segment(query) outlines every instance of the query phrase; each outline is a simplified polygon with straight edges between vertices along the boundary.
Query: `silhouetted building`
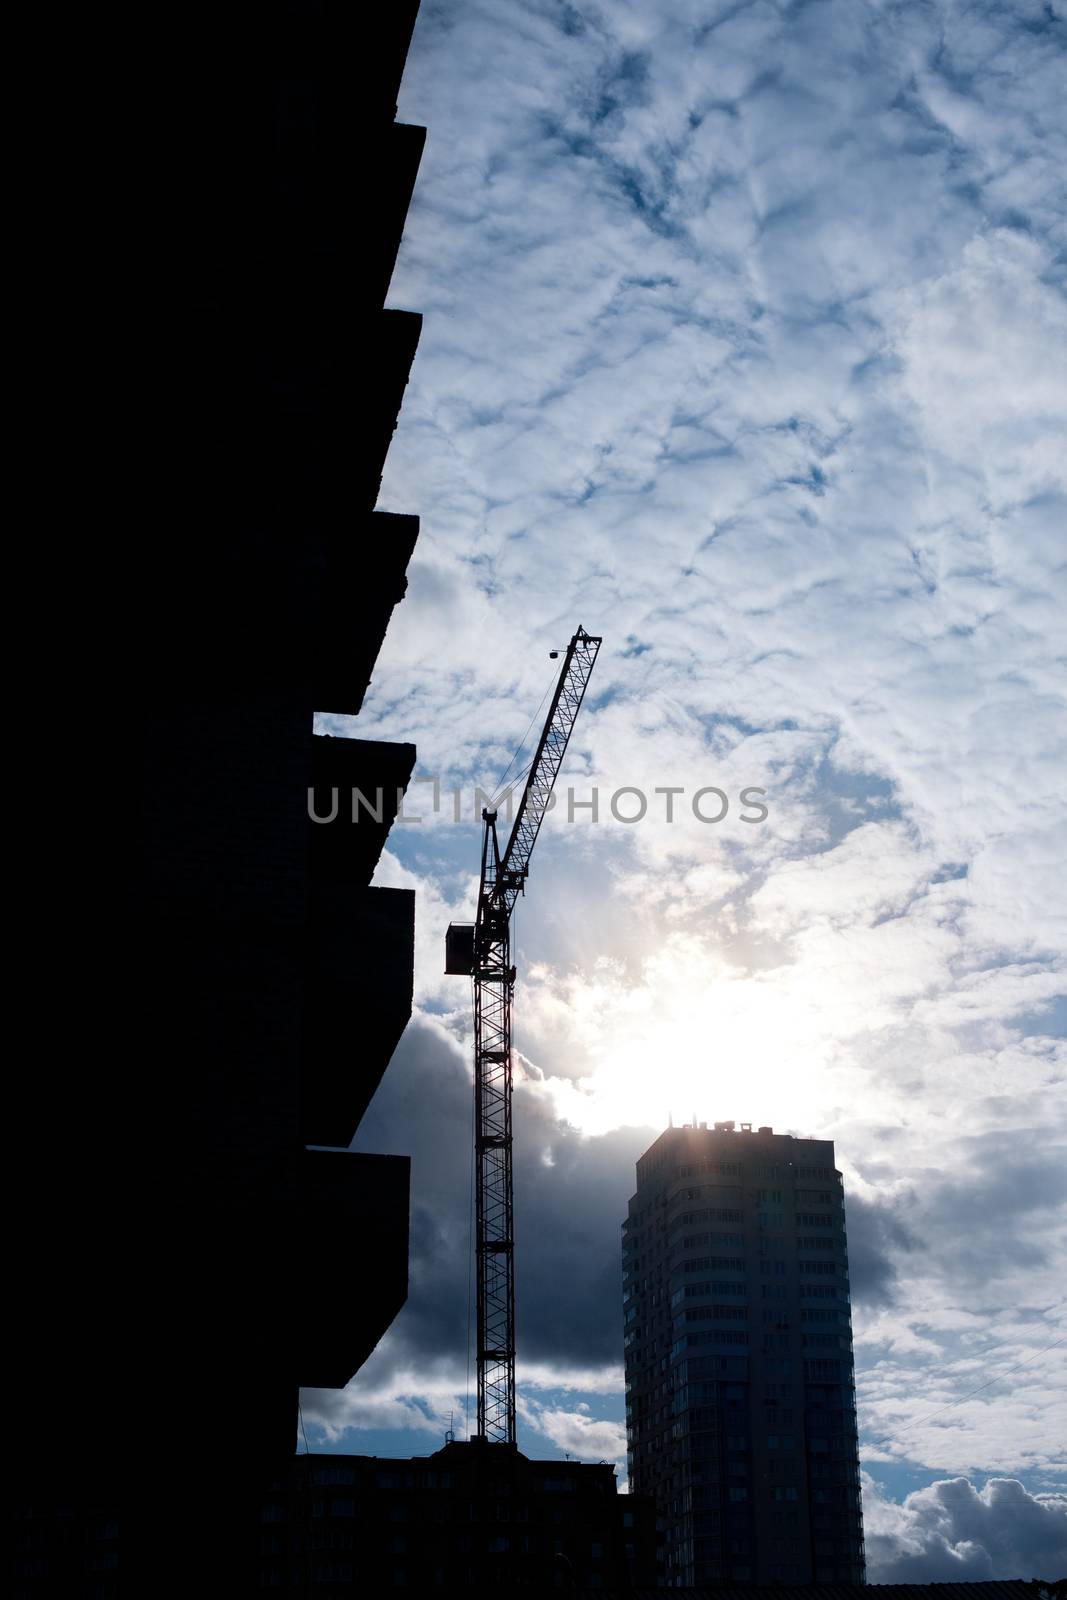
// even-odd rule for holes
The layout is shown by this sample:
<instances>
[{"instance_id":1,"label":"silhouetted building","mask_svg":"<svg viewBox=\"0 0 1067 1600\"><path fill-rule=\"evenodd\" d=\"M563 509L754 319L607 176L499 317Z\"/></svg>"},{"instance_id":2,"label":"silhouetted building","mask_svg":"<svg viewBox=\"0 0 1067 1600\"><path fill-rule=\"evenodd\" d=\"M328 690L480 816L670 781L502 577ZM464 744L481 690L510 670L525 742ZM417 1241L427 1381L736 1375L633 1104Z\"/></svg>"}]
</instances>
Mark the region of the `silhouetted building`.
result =
<instances>
[{"instance_id":1,"label":"silhouetted building","mask_svg":"<svg viewBox=\"0 0 1067 1600\"><path fill-rule=\"evenodd\" d=\"M1028 1580L992 1580L974 1582L894 1583L867 1585L852 1583L806 1586L803 1590L804 1600L1067 1600L1067 1581L1044 1583ZM761 1587L724 1585L675 1588L676 1600L781 1600L782 1586ZM629 1595L628 1600L654 1600L661 1590L641 1589ZM613 1600L609 1594L603 1600Z\"/></svg>"},{"instance_id":2,"label":"silhouetted building","mask_svg":"<svg viewBox=\"0 0 1067 1600\"><path fill-rule=\"evenodd\" d=\"M426 1458L402 1459L331 1455L301 1456L276 1479L259 1512L260 1586L265 1589L309 1588L317 1595L385 1594L399 1587L420 1594L436 1591L625 1590L655 1582L654 1508L648 1499L618 1495L612 1465L531 1460L510 1446L474 1441L450 1444Z\"/></svg>"},{"instance_id":3,"label":"silhouetted building","mask_svg":"<svg viewBox=\"0 0 1067 1600\"><path fill-rule=\"evenodd\" d=\"M720 1123L668 1129L641 1158L623 1238L626 1399L631 1488L656 1501L667 1584L863 1582L865 1576L843 1191L831 1143Z\"/></svg>"},{"instance_id":4,"label":"silhouetted building","mask_svg":"<svg viewBox=\"0 0 1067 1600\"><path fill-rule=\"evenodd\" d=\"M83 936L54 995L68 1041L41 1063L19 1131L37 1149L16 1268L19 1313L11 1374L25 1502L16 1542L19 1592L109 1593L118 1561L127 1593L164 1593L160 1569L178 1593L248 1592L232 1543L235 1502L258 1505L263 1481L295 1451L298 1385L343 1386L384 1333L407 1295L409 1160L346 1150L411 1012L414 894L368 885L415 756L414 747L312 737L315 712L358 714L418 532L417 518L373 511L422 319L383 306L422 149L424 130L395 124L396 97L418 0L396 0L372 13L322 0L268 0L265 4L166 14L197 60L184 82L173 151L159 169L161 212L171 207L177 300L144 331L159 378L157 442L164 453L123 566L123 604L98 632L124 664L120 702L95 707L144 757L139 886L120 919L123 943ZM137 805L121 772L96 772L137 849ZM351 824L351 788L384 791L379 823ZM318 827L308 817L310 788L341 791L337 822Z\"/></svg>"}]
</instances>

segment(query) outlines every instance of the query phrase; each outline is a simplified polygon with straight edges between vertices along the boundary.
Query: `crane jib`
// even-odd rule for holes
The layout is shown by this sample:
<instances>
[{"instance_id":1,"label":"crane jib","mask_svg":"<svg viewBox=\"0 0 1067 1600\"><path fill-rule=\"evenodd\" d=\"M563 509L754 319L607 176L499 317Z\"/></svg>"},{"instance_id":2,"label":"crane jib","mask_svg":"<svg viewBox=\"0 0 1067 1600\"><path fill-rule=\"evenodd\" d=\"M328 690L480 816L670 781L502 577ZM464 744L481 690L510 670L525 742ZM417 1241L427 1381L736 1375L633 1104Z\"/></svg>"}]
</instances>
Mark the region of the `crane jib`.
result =
<instances>
[{"instance_id":1,"label":"crane jib","mask_svg":"<svg viewBox=\"0 0 1067 1600\"><path fill-rule=\"evenodd\" d=\"M580 626L568 645L555 692L517 811L512 831L501 862L501 876L512 875L503 892L509 898L509 911L528 871L530 857L553 790L602 640L588 634Z\"/></svg>"}]
</instances>

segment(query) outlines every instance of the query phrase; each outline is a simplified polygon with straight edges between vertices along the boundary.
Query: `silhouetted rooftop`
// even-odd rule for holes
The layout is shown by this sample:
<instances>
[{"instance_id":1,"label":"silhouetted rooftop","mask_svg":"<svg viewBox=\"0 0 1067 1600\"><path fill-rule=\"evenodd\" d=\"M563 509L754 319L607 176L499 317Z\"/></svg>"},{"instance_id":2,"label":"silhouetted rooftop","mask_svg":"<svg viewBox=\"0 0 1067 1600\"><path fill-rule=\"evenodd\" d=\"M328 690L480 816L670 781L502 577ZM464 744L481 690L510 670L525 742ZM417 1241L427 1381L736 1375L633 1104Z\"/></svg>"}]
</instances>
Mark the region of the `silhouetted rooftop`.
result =
<instances>
[{"instance_id":1,"label":"silhouetted rooftop","mask_svg":"<svg viewBox=\"0 0 1067 1600\"><path fill-rule=\"evenodd\" d=\"M767 1587L749 1585L678 1587L666 1591L679 1600L783 1600L783 1596L795 1596L804 1600L889 1600L1035 1600L1039 1589L1052 1590L1059 1598L1067 1594L1067 1579L1047 1581L1017 1579L965 1582L866 1584L782 1585ZM639 1600L654 1600L665 1592L661 1589L639 1588L626 1591L601 1591L601 1600Z\"/></svg>"}]
</instances>

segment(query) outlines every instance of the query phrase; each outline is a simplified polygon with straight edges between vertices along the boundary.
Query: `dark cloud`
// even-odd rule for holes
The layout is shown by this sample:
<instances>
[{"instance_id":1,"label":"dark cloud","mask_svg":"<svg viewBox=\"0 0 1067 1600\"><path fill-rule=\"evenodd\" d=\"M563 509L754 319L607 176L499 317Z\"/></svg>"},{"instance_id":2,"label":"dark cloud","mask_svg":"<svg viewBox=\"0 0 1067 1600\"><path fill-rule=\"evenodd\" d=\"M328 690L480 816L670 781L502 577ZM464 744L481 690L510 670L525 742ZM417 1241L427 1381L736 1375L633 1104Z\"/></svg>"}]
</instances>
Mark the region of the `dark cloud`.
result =
<instances>
[{"instance_id":1,"label":"dark cloud","mask_svg":"<svg viewBox=\"0 0 1067 1600\"><path fill-rule=\"evenodd\" d=\"M846 1194L846 1205L851 1293L854 1302L888 1306L893 1302L897 1273L894 1257L896 1253L914 1251L917 1242L891 1204Z\"/></svg>"},{"instance_id":2,"label":"dark cloud","mask_svg":"<svg viewBox=\"0 0 1067 1600\"><path fill-rule=\"evenodd\" d=\"M634 1162L656 1135L654 1129L620 1129L602 1137L585 1138L553 1119L531 1086L519 1082L515 1091L516 1333L522 1358L563 1367L591 1367L619 1363L622 1351L620 1229L635 1182ZM464 1362L467 1343L472 1144L471 1088L465 1058L442 1030L427 1022L412 1022L358 1133L356 1148L412 1155L410 1296L392 1331L396 1360L422 1363L448 1358Z\"/></svg>"},{"instance_id":3,"label":"dark cloud","mask_svg":"<svg viewBox=\"0 0 1067 1600\"><path fill-rule=\"evenodd\" d=\"M621 1362L621 1226L635 1183L635 1162L661 1130L623 1127L600 1137L586 1137L555 1118L536 1088L517 1074L515 1093L515 1203L517 1338L523 1359L585 1369ZM411 1279L409 1299L393 1330L397 1360L466 1359L472 1167L472 1106L466 1054L439 1025L416 1019L409 1028L360 1129L356 1148L412 1155ZM898 1258L919 1248L899 1202L846 1198L852 1295L857 1303L887 1305L893 1302Z\"/></svg>"},{"instance_id":4,"label":"dark cloud","mask_svg":"<svg viewBox=\"0 0 1067 1600\"><path fill-rule=\"evenodd\" d=\"M620 1228L635 1181L635 1161L660 1130L625 1127L599 1137L585 1137L556 1119L534 1085L518 1077L515 1093L515 1195L517 1336L523 1358L577 1368L613 1364L621 1359ZM466 1053L440 1025L416 1019L408 1030L357 1135L356 1148L412 1154L411 1281L409 1299L394 1328L397 1359L466 1359L472 1168L472 1107ZM1040 1245L1027 1239L1026 1218L1061 1202L1067 1169L1033 1132L1019 1150L1020 1133L1014 1129L1008 1142L993 1134L966 1141L964 1174L932 1178L929 1185L889 1199L846 1197L852 1296L857 1305L888 1306L895 1301L899 1267L905 1259L948 1280L988 1280L1044 1258Z\"/></svg>"},{"instance_id":5,"label":"dark cloud","mask_svg":"<svg viewBox=\"0 0 1067 1600\"><path fill-rule=\"evenodd\" d=\"M900 1507L881 1500L876 1491L865 1495L866 1543L869 1580L874 1583L898 1582L979 1581L1016 1578L1061 1579L1067 1571L1067 1496L1060 1494L1029 1494L1018 1480L992 1478L981 1491L965 1478L937 1482L907 1496Z\"/></svg>"},{"instance_id":6,"label":"dark cloud","mask_svg":"<svg viewBox=\"0 0 1067 1600\"><path fill-rule=\"evenodd\" d=\"M398 1357L409 1352L420 1361L450 1355L461 1361L465 1358L472 1128L469 1082L461 1057L443 1033L415 1021L409 1026L357 1134L355 1148L412 1156L409 1297L393 1329Z\"/></svg>"},{"instance_id":7,"label":"dark cloud","mask_svg":"<svg viewBox=\"0 0 1067 1600\"><path fill-rule=\"evenodd\" d=\"M622 1358L621 1226L635 1183L635 1163L660 1130L623 1128L599 1137L584 1138L548 1117L530 1094L519 1091L516 1097L516 1243L517 1337L527 1358L586 1366L618 1364Z\"/></svg>"},{"instance_id":8,"label":"dark cloud","mask_svg":"<svg viewBox=\"0 0 1067 1600\"><path fill-rule=\"evenodd\" d=\"M927 1245L931 1263L949 1282L959 1285L981 1284L1016 1274L1020 1266L1039 1267L1045 1263L1049 1214L1062 1207L1067 1196L1067 1162L1062 1144L1049 1130L1012 1128L962 1140L958 1153L962 1169L950 1176L934 1178L926 1189L916 1194L911 1207L915 1229Z\"/></svg>"},{"instance_id":9,"label":"dark cloud","mask_svg":"<svg viewBox=\"0 0 1067 1600\"><path fill-rule=\"evenodd\" d=\"M871 1198L846 1195L852 1294L855 1302L886 1306L897 1300L897 1276L906 1264L971 1299L974 1288L1016 1276L1021 1268L1039 1269L1047 1265L1050 1242L1049 1219L1067 1200L1067 1153L1052 1130L1012 1128L961 1139L953 1152L958 1168L950 1173L930 1172L909 1189ZM862 1167L867 1180L877 1184L893 1177L893 1165L867 1159ZM1035 1317L1043 1307L1035 1301Z\"/></svg>"}]
</instances>

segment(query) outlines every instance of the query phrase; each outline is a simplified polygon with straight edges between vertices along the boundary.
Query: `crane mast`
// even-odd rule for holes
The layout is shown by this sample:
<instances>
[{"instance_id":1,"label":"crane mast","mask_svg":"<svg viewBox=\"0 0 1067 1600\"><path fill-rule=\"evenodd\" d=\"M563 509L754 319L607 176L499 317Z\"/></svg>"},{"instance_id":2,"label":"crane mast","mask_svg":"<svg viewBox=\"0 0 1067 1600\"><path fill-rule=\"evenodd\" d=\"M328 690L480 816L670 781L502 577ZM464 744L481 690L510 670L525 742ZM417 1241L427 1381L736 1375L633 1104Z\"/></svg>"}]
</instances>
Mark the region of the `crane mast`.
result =
<instances>
[{"instance_id":1,"label":"crane mast","mask_svg":"<svg viewBox=\"0 0 1067 1600\"><path fill-rule=\"evenodd\" d=\"M474 1075L475 1109L478 1434L491 1442L515 1443L515 1331L512 1145L512 1009L516 973L510 955L510 920L518 896L523 893L533 848L544 817L551 804L553 790L602 640L579 629L571 639L506 847L501 855L495 810L484 809L480 885L475 925L450 926L445 971L469 971L473 975L475 1050Z\"/></svg>"}]
</instances>

